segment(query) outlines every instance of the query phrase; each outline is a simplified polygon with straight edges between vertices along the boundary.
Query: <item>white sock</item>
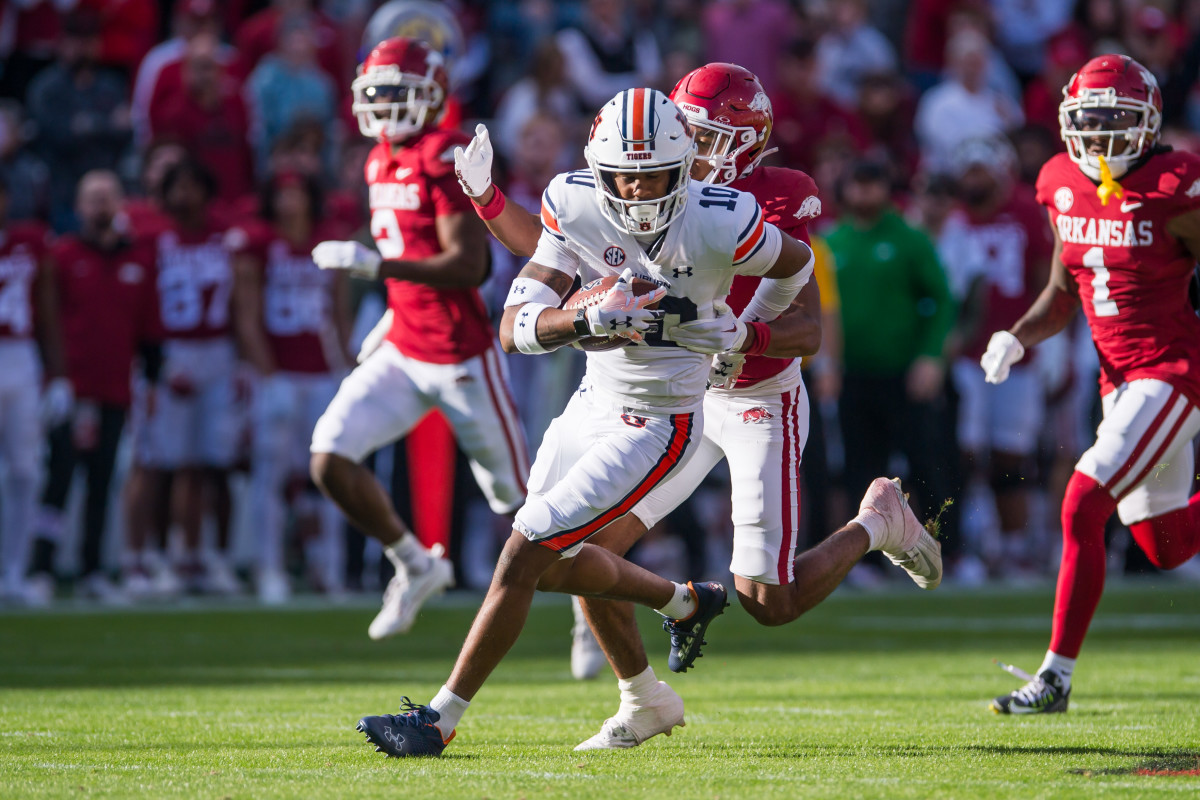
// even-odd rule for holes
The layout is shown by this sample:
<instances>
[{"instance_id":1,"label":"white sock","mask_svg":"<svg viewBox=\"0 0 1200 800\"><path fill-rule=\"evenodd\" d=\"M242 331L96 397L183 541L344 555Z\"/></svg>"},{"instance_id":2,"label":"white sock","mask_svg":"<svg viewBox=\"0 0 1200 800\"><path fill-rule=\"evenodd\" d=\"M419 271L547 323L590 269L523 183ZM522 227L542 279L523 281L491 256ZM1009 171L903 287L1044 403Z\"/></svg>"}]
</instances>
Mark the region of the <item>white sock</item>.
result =
<instances>
[{"instance_id":1,"label":"white sock","mask_svg":"<svg viewBox=\"0 0 1200 800\"><path fill-rule=\"evenodd\" d=\"M397 541L384 547L384 552L398 570L402 566L407 570L417 573L422 573L428 570L432 564L432 560L427 551L413 534L407 533Z\"/></svg>"},{"instance_id":2,"label":"white sock","mask_svg":"<svg viewBox=\"0 0 1200 800\"><path fill-rule=\"evenodd\" d=\"M684 619L690 616L696 609L696 600L691 590L687 585L675 583L675 592L671 600L661 608L655 610L660 614L669 619Z\"/></svg>"},{"instance_id":3,"label":"white sock","mask_svg":"<svg viewBox=\"0 0 1200 800\"><path fill-rule=\"evenodd\" d=\"M869 538L869 551L879 550L882 539L886 532L886 524L877 512L868 509L860 511L858 515L851 520L849 524L857 523L865 530Z\"/></svg>"},{"instance_id":4,"label":"white sock","mask_svg":"<svg viewBox=\"0 0 1200 800\"><path fill-rule=\"evenodd\" d=\"M1048 650L1042 664L1037 671L1039 674L1044 671L1048 670L1053 672L1061 678L1064 691L1070 690L1071 678L1076 661L1076 659L1062 656Z\"/></svg>"},{"instance_id":5,"label":"white sock","mask_svg":"<svg viewBox=\"0 0 1200 800\"><path fill-rule=\"evenodd\" d=\"M640 707L642 701L658 690L658 682L653 670L649 665L644 671L628 679L618 679L618 685L620 692L621 706Z\"/></svg>"},{"instance_id":6,"label":"white sock","mask_svg":"<svg viewBox=\"0 0 1200 800\"><path fill-rule=\"evenodd\" d=\"M443 685L437 694L428 705L440 715L440 720L434 724L442 734L443 740L447 740L459 722L469 706L470 702L459 697Z\"/></svg>"}]
</instances>

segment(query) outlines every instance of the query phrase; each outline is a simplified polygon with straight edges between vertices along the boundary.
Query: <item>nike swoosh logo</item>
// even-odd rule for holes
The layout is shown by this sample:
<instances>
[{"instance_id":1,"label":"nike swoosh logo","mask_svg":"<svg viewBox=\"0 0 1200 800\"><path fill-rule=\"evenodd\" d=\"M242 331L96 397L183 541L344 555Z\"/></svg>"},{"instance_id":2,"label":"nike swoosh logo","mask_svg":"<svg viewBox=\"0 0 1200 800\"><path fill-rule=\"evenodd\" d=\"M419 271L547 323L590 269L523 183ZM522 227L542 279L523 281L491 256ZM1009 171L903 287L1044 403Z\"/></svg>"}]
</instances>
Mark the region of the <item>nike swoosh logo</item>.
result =
<instances>
[{"instance_id":1,"label":"nike swoosh logo","mask_svg":"<svg viewBox=\"0 0 1200 800\"><path fill-rule=\"evenodd\" d=\"M1138 208L1142 207L1143 203L1141 202L1131 202L1123 201L1120 206L1121 213L1127 213Z\"/></svg>"},{"instance_id":2,"label":"nike swoosh logo","mask_svg":"<svg viewBox=\"0 0 1200 800\"><path fill-rule=\"evenodd\" d=\"M737 328L735 326L734 328L728 329L722 332L736 332L737 330Z\"/></svg>"},{"instance_id":3,"label":"nike swoosh logo","mask_svg":"<svg viewBox=\"0 0 1200 800\"><path fill-rule=\"evenodd\" d=\"M413 172L413 168L400 168L396 170L395 177L396 180L402 180L408 177Z\"/></svg>"}]
</instances>

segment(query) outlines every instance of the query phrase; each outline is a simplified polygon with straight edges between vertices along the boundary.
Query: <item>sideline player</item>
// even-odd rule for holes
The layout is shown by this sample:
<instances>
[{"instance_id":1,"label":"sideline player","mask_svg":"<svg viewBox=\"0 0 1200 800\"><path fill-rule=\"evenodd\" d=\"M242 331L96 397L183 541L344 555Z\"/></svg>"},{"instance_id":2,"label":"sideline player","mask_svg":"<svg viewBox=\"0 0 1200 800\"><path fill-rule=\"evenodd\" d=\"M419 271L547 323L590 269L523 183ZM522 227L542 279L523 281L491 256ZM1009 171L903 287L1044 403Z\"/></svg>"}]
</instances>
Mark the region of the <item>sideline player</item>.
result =
<instances>
[{"instance_id":1,"label":"sideline player","mask_svg":"<svg viewBox=\"0 0 1200 800\"><path fill-rule=\"evenodd\" d=\"M312 434L310 469L316 483L362 531L380 540L397 571L385 593L383 607L367 631L374 640L409 630L424 599L453 584L453 569L439 544L427 551L399 518L386 491L361 461L371 452L406 435L430 410L439 409L446 417L493 512L511 515L524 501L528 460L523 433L506 384L505 371L478 287L488 275L487 236L455 182L452 148L467 140L461 133L436 129L449 89L441 56L419 42L399 37L385 40L371 51L352 85L356 115L363 135L379 142L365 163L371 210L371 230L379 252L352 241L322 241L312 253L319 268L348 270L362 277L387 279L390 327L382 344L344 381Z\"/></svg>"},{"instance_id":2,"label":"sideline player","mask_svg":"<svg viewBox=\"0 0 1200 800\"><path fill-rule=\"evenodd\" d=\"M235 288L235 328L243 356L259 375L255 393L251 480L254 528L258 541L256 588L260 601L271 606L285 603L291 594L284 563L285 493L298 519L312 517L316 533L305 539L306 566L317 587L328 594L340 594L344 581L342 519L335 505L307 487L308 443L317 420L333 398L349 364L349 289L347 275L318 269L310 256L313 245L328 238L328 226L322 223L321 192L314 178L293 173L272 175L261 194L261 225L232 230L229 239L234 252Z\"/></svg>"},{"instance_id":3,"label":"sideline player","mask_svg":"<svg viewBox=\"0 0 1200 800\"><path fill-rule=\"evenodd\" d=\"M1005 138L968 139L951 155L966 216L961 235L965 250L963 267L972 277L960 326L967 340L953 367L953 378L960 397L957 440L963 454L965 475L984 473L993 494L1000 525L1001 541L984 546L992 568L1002 573L1020 574L1029 559L1027 529L1029 520L1027 480L1045 412L1042 378L1034 365L1015 365L1004 385L989 385L977 366L991 332L1011 326L1032 303L1048 277L1054 239L1031 192L1014 184L1016 153Z\"/></svg>"},{"instance_id":4,"label":"sideline player","mask_svg":"<svg viewBox=\"0 0 1200 800\"><path fill-rule=\"evenodd\" d=\"M1075 662L1102 593L1106 566L1104 528L1114 509L1154 565L1167 570L1178 566L1200 551L1200 494L1189 497L1194 473L1193 437L1200 431L1200 323L1188 299L1188 287L1200 249L1200 157L1158 144L1163 100L1155 78L1143 65L1124 55L1107 54L1090 60L1068 81L1058 115L1067 151L1044 164L1037 182L1038 200L1047 207L1056 243L1049 282L1034 304L1012 328L994 333L981 363L989 382L1001 383L1027 348L1063 330L1082 305L1101 362L1100 385L1104 415L1094 445L1082 455L1068 483L1062 507L1063 550L1055 600L1050 647L1035 677L1006 666L1027 684L989 703L995 713L1046 713L1067 711Z\"/></svg>"},{"instance_id":5,"label":"sideline player","mask_svg":"<svg viewBox=\"0 0 1200 800\"><path fill-rule=\"evenodd\" d=\"M241 588L228 560L228 519L218 519L218 547L210 549L203 545L203 522L206 507L218 510L221 505L208 499L223 490L236 457L241 429L237 411L235 377L238 359L230 312L234 276L226 240L227 227L211 210L217 184L209 171L197 161L185 159L167 169L162 181L163 228L155 236L159 314L164 335L162 384L141 394L134 409L135 455L141 473L130 491L130 504L156 504L155 496L171 488L179 493L179 517L187 551L181 573L191 590L235 595Z\"/></svg>"},{"instance_id":6,"label":"sideline player","mask_svg":"<svg viewBox=\"0 0 1200 800\"><path fill-rule=\"evenodd\" d=\"M55 276L48 255L49 231L38 222L8 222L9 188L0 177L0 468L4 477L0 485L0 600L39 605L46 600L26 585L25 577L37 503L40 447L44 428L55 428L69 417L75 400L71 382L66 378Z\"/></svg>"},{"instance_id":7,"label":"sideline player","mask_svg":"<svg viewBox=\"0 0 1200 800\"><path fill-rule=\"evenodd\" d=\"M588 354L584 382L543 439L530 479L531 497L519 513L489 590L448 682L428 706L405 705L401 714L365 717L358 726L378 748L392 756L440 755L474 695L520 634L535 589L638 602L662 613L672 644L669 662L676 671L686 670L698 655L707 625L724 609L726 593L720 583L676 585L586 541L625 513L692 456L711 359L677 345L672 337L690 326L704 331L715 318L728 328L724 350L737 351L745 340L765 347L768 335L761 323L740 324L720 302L736 273L769 277L755 294L787 305L811 275L811 249L768 224L750 194L688 181L696 149L683 114L664 94L650 88L622 91L597 113L585 152L590 168L557 176L543 195L544 231L534 256L510 289L501 334L506 350L536 355L589 336L618 333L636 344ZM622 274L605 299L585 311L558 309L574 277L614 276ZM660 288L636 297L628 283L635 272ZM904 517L897 512L886 527L887 536L900 540L907 533ZM691 275L674 274L691 266Z\"/></svg>"},{"instance_id":8,"label":"sideline player","mask_svg":"<svg viewBox=\"0 0 1200 800\"><path fill-rule=\"evenodd\" d=\"M704 404L706 424L695 457L636 506L629 515L612 524L594 541L622 555L650 528L691 495L702 479L722 458L728 458L733 486L734 554L731 566L738 595L745 609L763 625L779 625L792 621L823 600L867 550L861 534L840 531L810 552L796 558L799 506L799 460L808 434L809 412L798 357L814 353L820 345L820 300L815 280L803 288L788 313L774 320L788 305L763 306L752 301L761 280L743 275L733 280L728 305L746 320L766 319L770 338L758 356L724 352L715 356ZM710 185L714 196L734 195L732 190L747 191L761 201L765 220L796 238L807 242L806 220L821 213L816 186L805 173L760 165L771 129L771 106L755 75L736 65L713 63L687 74L671 92L694 132L699 151L691 176ZM580 750L633 747L683 721L682 701L666 684L657 681L647 661L631 606L587 598L583 604L619 680L621 707ZM480 213L503 243L516 253L531 252L537 241L529 233L532 217L516 206L505 215L503 196L490 183L490 146L485 129L457 159L464 189L481 201ZM934 588L940 578L939 546L927 533L920 538L922 554L893 554L927 588ZM676 332L675 340L706 352L720 351L705 334ZM867 493L870 499L895 490L881 484Z\"/></svg>"}]
</instances>

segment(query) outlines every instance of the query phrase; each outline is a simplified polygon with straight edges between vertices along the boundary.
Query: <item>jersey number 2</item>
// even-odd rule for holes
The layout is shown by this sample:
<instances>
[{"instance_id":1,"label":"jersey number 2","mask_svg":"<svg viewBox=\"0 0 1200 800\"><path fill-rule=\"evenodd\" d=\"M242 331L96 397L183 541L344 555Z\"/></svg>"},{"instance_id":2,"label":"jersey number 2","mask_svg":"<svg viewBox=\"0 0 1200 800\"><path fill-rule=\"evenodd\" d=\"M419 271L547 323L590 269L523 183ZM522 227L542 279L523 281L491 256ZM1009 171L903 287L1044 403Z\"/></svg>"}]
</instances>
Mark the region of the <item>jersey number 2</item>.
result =
<instances>
[{"instance_id":1,"label":"jersey number 2","mask_svg":"<svg viewBox=\"0 0 1200 800\"><path fill-rule=\"evenodd\" d=\"M1091 283L1093 290L1092 300L1095 316L1100 317L1108 317L1117 316L1119 312L1117 304L1110 298L1109 281L1110 273L1104 262L1104 251L1102 247L1097 246L1091 248L1084 253L1082 260L1083 266L1092 269L1095 275Z\"/></svg>"},{"instance_id":2,"label":"jersey number 2","mask_svg":"<svg viewBox=\"0 0 1200 800\"><path fill-rule=\"evenodd\" d=\"M402 258L405 247L404 240L394 210L390 208L380 208L373 212L371 219L371 233L376 242L379 252L385 259L394 260Z\"/></svg>"}]
</instances>

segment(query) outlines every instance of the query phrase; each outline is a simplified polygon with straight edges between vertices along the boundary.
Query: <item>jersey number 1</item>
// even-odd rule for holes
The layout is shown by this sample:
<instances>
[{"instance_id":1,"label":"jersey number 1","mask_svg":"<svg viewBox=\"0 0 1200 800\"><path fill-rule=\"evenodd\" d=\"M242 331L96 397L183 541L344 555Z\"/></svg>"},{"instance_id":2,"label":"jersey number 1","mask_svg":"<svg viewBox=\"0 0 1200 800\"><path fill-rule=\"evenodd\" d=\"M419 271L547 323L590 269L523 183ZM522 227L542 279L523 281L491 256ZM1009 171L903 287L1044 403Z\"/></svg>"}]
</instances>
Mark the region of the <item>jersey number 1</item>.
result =
<instances>
[{"instance_id":1,"label":"jersey number 1","mask_svg":"<svg viewBox=\"0 0 1200 800\"><path fill-rule=\"evenodd\" d=\"M1108 284L1110 274L1104 262L1104 251L1102 247L1097 246L1091 248L1084 253L1082 260L1082 265L1093 270L1095 275L1091 283L1093 290L1092 300L1095 316L1100 317L1106 317L1117 316L1119 312L1118 306L1110 297L1110 292Z\"/></svg>"}]
</instances>

